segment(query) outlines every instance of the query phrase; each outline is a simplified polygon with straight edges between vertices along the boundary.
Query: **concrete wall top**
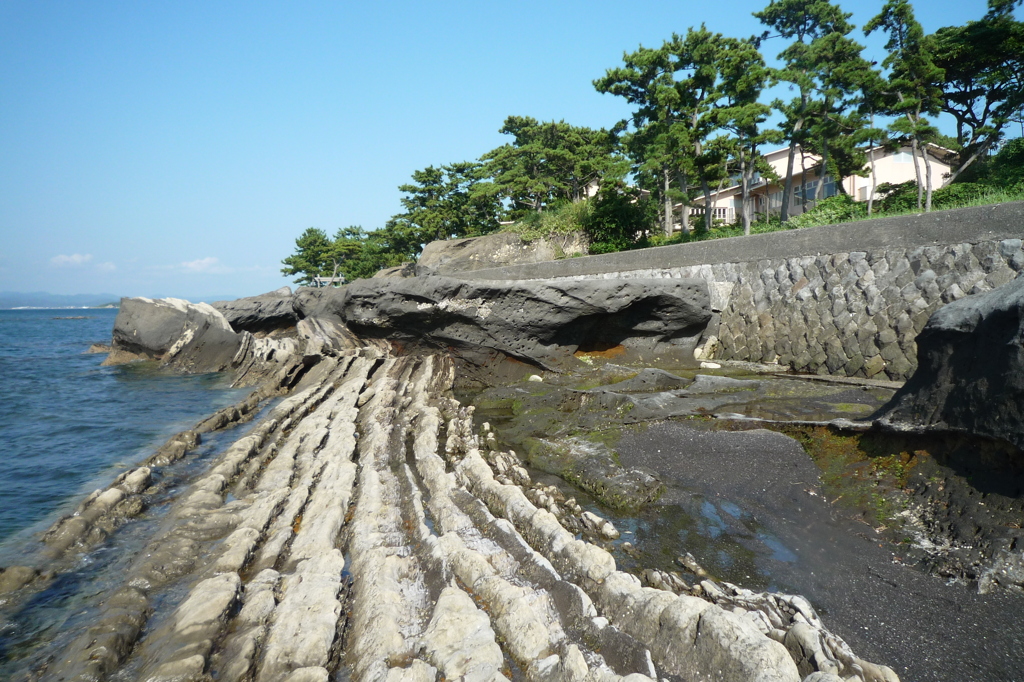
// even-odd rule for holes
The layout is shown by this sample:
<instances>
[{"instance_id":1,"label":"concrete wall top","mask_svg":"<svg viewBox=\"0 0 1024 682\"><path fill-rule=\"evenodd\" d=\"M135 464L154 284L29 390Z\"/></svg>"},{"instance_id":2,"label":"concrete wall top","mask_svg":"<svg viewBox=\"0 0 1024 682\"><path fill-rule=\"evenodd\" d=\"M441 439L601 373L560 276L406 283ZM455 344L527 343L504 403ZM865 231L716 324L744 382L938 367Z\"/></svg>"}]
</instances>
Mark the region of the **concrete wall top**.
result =
<instances>
[{"instance_id":1,"label":"concrete wall top","mask_svg":"<svg viewBox=\"0 0 1024 682\"><path fill-rule=\"evenodd\" d=\"M740 263L768 259L883 250L1024 238L1024 202L1008 203L880 219L747 236L712 240L538 263L507 266L459 273L461 279L537 279L604 274L609 272L680 267L720 263Z\"/></svg>"}]
</instances>

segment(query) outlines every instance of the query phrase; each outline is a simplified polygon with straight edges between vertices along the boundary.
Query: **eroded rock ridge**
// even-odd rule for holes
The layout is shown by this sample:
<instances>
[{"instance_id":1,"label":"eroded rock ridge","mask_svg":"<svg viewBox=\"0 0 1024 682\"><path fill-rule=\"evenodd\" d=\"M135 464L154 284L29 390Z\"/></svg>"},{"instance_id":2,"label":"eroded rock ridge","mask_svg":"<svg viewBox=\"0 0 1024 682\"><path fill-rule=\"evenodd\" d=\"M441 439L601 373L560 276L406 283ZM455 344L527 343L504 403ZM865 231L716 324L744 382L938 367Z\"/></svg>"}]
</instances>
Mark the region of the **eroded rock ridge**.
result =
<instances>
[{"instance_id":1,"label":"eroded rock ridge","mask_svg":"<svg viewBox=\"0 0 1024 682\"><path fill-rule=\"evenodd\" d=\"M605 543L619 535L611 523L546 485L534 482L514 452L499 449L489 425L474 426L472 409L452 395L459 363L491 361L476 354L489 347L522 362L556 366L581 347L619 345L646 353L693 349L707 320L707 290L694 283L507 283L501 296L494 287L432 277L412 287L402 279L381 287L361 283L336 292L299 292L294 336L236 331L217 308L178 301L125 300L114 334L114 350L160 361L180 371L234 370L240 383L260 381L252 395L171 439L152 456L88 498L75 514L59 521L44 537L48 553L63 570L162 495L169 509L116 585L93 604L87 623L56 642L32 676L48 680L97 680L118 676L149 680L325 681L339 676L355 680L753 680L766 681L895 680L893 671L858 658L801 597L754 592L706 578L688 584L682 575L649 569L636 576L619 570ZM175 479L176 468L207 435L250 419L256 422L195 477ZM13 605L24 604L45 577L28 571ZM511 344L518 324L525 325L518 347Z\"/></svg>"}]
</instances>

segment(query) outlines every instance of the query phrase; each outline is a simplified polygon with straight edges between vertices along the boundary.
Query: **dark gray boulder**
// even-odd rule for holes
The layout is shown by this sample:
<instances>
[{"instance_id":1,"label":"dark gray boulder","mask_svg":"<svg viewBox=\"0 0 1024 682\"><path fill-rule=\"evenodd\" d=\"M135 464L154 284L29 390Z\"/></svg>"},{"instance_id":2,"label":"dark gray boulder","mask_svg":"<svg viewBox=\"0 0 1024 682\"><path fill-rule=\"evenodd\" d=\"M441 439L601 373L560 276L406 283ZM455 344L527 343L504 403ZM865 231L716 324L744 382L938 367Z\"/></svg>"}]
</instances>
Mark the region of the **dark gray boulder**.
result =
<instances>
[{"instance_id":1,"label":"dark gray boulder","mask_svg":"<svg viewBox=\"0 0 1024 682\"><path fill-rule=\"evenodd\" d=\"M237 332L246 331L255 334L267 333L296 326L298 319L292 305L292 292L288 286L257 296L241 298L231 301L217 301L209 304L224 315L233 330Z\"/></svg>"},{"instance_id":2,"label":"dark gray boulder","mask_svg":"<svg viewBox=\"0 0 1024 682\"><path fill-rule=\"evenodd\" d=\"M918 368L910 379L876 415L883 425L902 427L929 427L961 431L1005 440L1024 449L1024 278L1019 278L992 291L964 298L942 307L933 314L916 340L918 348Z\"/></svg>"},{"instance_id":3,"label":"dark gray boulder","mask_svg":"<svg viewBox=\"0 0 1024 682\"><path fill-rule=\"evenodd\" d=\"M112 351L135 355L141 358L159 360L178 340L187 320L189 303L176 299L155 300L142 297L122 298L119 311L116 317L112 335Z\"/></svg>"},{"instance_id":4,"label":"dark gray boulder","mask_svg":"<svg viewBox=\"0 0 1024 682\"><path fill-rule=\"evenodd\" d=\"M195 373L222 371L231 367L234 358L242 344L242 337L233 331L224 316L206 303L194 304L178 299L152 299L140 298L122 298L112 335L112 352L104 364L113 364L140 359L158 360L177 371Z\"/></svg>"},{"instance_id":5,"label":"dark gray boulder","mask_svg":"<svg viewBox=\"0 0 1024 682\"><path fill-rule=\"evenodd\" d=\"M574 364L573 352L616 349L627 359L650 362L660 358L693 363L693 350L711 317L708 290L703 280L665 279L596 279L580 280L466 281L437 275L404 279L358 280L340 289L322 290L301 289L295 296L295 308L301 317L336 318L361 338L387 339L406 351L418 347L447 350L470 365L487 366L508 358L537 367L554 370Z\"/></svg>"}]
</instances>

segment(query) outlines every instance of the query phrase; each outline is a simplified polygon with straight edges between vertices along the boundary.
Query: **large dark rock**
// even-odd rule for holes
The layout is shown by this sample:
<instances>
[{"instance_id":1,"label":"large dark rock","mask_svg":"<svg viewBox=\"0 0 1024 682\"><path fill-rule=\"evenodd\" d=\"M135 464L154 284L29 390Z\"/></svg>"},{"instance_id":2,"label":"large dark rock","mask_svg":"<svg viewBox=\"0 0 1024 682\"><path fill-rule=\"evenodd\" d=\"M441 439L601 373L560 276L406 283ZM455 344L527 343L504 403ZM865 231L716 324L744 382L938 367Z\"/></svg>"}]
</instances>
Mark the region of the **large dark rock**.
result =
<instances>
[{"instance_id":1,"label":"large dark rock","mask_svg":"<svg viewBox=\"0 0 1024 682\"><path fill-rule=\"evenodd\" d=\"M242 343L242 337L233 331L224 316L206 303L194 304L178 299L154 299L140 298L122 298L120 309L115 321L112 338L112 352L104 364L116 364L134 359L158 360L178 371L194 373L221 371L229 368Z\"/></svg>"},{"instance_id":2,"label":"large dark rock","mask_svg":"<svg viewBox=\"0 0 1024 682\"><path fill-rule=\"evenodd\" d=\"M154 360L166 367L182 373L201 373L233 370L235 387L257 385L268 379L283 380L277 374L282 371L304 371L317 361L315 357L303 358L303 347L310 344L308 339L287 335L255 335L247 331L235 332L221 313L206 303L195 304L177 299L124 298L115 322L110 353L103 364L113 365L142 360ZM340 348L355 348L359 344L352 335L336 336L346 331L327 325L315 330L316 344L314 355Z\"/></svg>"},{"instance_id":3,"label":"large dark rock","mask_svg":"<svg viewBox=\"0 0 1024 682\"><path fill-rule=\"evenodd\" d=\"M665 279L619 279L495 281L467 281L437 276L403 279L358 280L341 289L318 290L302 289L295 295L295 308L302 317L332 318L343 322L359 337L387 339L408 350L420 346L451 351L458 358L473 365L484 366L509 358L540 368L557 369L573 364L573 352L615 350L629 359L652 361L661 358L693 362L693 350L711 317L707 285L701 280Z\"/></svg>"},{"instance_id":4,"label":"large dark rock","mask_svg":"<svg viewBox=\"0 0 1024 682\"><path fill-rule=\"evenodd\" d=\"M918 368L910 379L878 413L881 423L896 426L931 427L961 431L1005 440L1024 449L1024 276L1013 281L989 292L964 298L943 307L934 313L918 337Z\"/></svg>"},{"instance_id":5,"label":"large dark rock","mask_svg":"<svg viewBox=\"0 0 1024 682\"><path fill-rule=\"evenodd\" d=\"M238 332L245 331L255 334L266 333L295 326L298 320L292 305L292 293L289 287L283 287L277 290L257 296L247 297L231 301L217 301L209 304L215 309L222 313L234 331Z\"/></svg>"}]
</instances>

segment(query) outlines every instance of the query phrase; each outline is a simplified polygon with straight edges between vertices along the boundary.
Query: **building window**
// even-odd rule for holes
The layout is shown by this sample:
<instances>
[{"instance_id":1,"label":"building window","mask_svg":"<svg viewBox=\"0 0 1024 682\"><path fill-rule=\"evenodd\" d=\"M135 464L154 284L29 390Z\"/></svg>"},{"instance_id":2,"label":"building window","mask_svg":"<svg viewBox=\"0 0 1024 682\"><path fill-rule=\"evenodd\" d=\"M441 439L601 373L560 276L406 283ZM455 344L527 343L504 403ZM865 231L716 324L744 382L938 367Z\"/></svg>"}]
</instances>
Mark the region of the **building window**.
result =
<instances>
[{"instance_id":1,"label":"building window","mask_svg":"<svg viewBox=\"0 0 1024 682\"><path fill-rule=\"evenodd\" d=\"M893 155L893 161L896 163L913 163L913 157L911 153L902 151Z\"/></svg>"},{"instance_id":2,"label":"building window","mask_svg":"<svg viewBox=\"0 0 1024 682\"><path fill-rule=\"evenodd\" d=\"M803 186L797 186L794 191L795 198L801 203L814 202L819 180L815 180L804 183ZM822 199L831 197L837 195L837 184L831 176L825 176L822 180L823 184L821 197Z\"/></svg>"},{"instance_id":3,"label":"building window","mask_svg":"<svg viewBox=\"0 0 1024 682\"><path fill-rule=\"evenodd\" d=\"M816 180L804 183L802 186L797 186L794 191L794 194L799 203L805 203L813 201L818 182Z\"/></svg>"},{"instance_id":4,"label":"building window","mask_svg":"<svg viewBox=\"0 0 1024 682\"><path fill-rule=\"evenodd\" d=\"M837 187L834 179L830 176L826 176L822 179L824 184L822 194L822 198L827 198L836 196L837 192Z\"/></svg>"}]
</instances>

